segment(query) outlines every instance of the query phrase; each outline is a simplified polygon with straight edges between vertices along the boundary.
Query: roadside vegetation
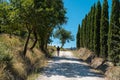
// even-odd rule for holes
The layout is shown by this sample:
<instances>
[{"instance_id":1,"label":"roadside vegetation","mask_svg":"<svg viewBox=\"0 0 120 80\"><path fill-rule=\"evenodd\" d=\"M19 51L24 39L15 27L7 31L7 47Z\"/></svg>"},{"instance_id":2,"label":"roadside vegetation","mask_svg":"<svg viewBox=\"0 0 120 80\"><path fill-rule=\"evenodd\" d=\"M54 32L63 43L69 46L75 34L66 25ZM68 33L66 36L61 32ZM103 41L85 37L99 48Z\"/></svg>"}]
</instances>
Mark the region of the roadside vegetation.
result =
<instances>
[{"instance_id":1,"label":"roadside vegetation","mask_svg":"<svg viewBox=\"0 0 120 80\"><path fill-rule=\"evenodd\" d=\"M33 73L35 73L40 72L41 68L45 66L47 58L46 60L45 56L42 51L41 52L38 48L34 48L32 52L30 49L27 52L25 58L22 53L22 47L24 44L24 39L21 38L17 36L15 36L11 38L10 39L8 34L0 34L0 80L26 80L28 76L32 74Z\"/></svg>"},{"instance_id":2,"label":"roadside vegetation","mask_svg":"<svg viewBox=\"0 0 120 80\"><path fill-rule=\"evenodd\" d=\"M112 3L111 12L108 11L109 6L108 4L108 0L104 0L102 6L99 0L96 5L95 3L91 8L90 12L87 14L86 15L84 19L82 20L82 24L80 25L79 23L78 27L78 31L76 37L77 43L77 47L78 51L76 53L77 56L85 61L87 61L90 65L92 67L96 69L99 69L105 73L107 80L120 80L120 60L120 13L120 1L118 0L112 0ZM109 13L110 15L110 20L109 17Z\"/></svg>"},{"instance_id":3,"label":"roadside vegetation","mask_svg":"<svg viewBox=\"0 0 120 80\"><path fill-rule=\"evenodd\" d=\"M109 1L105 0L104 1L102 5L101 4L99 0L96 5L95 3L91 8L90 12L86 15L82 22L82 24L78 26L77 41L77 47L78 49L82 47L86 48L94 52L97 56L98 57L105 58L103 59L108 60L114 63L114 65L119 65L120 67L120 53L119 55L120 47L120 14L119 16L120 10L119 11L120 5L120 1L118 0L112 0L112 3L111 12L109 13L108 9L109 7L108 2ZM109 14L110 14L110 21L109 18Z\"/></svg>"},{"instance_id":4,"label":"roadside vegetation","mask_svg":"<svg viewBox=\"0 0 120 80\"><path fill-rule=\"evenodd\" d=\"M66 14L66 11L63 4L62 0L54 0L50 1L46 0L0 0L0 80L32 80L33 76L37 76L34 74L36 74L40 72L42 67L45 66L47 58L51 56L52 56L53 51L48 51L51 49L49 49L47 44L51 42L50 36L51 38L54 29L56 29L67 22L65 14Z\"/></svg>"},{"instance_id":5,"label":"roadside vegetation","mask_svg":"<svg viewBox=\"0 0 120 80\"><path fill-rule=\"evenodd\" d=\"M57 30L56 31L54 34L54 38L58 38L59 39L61 44L61 48L63 48L64 44L67 42L74 41L74 37L71 32L64 29L64 28L60 28Z\"/></svg>"},{"instance_id":6,"label":"roadside vegetation","mask_svg":"<svg viewBox=\"0 0 120 80\"><path fill-rule=\"evenodd\" d=\"M112 63L114 62L107 61L103 58L97 57L95 53L85 48L80 48L79 50L73 51L75 56L79 58L80 59L81 59L86 62L94 69L96 70L93 70L101 73L105 75L105 79L108 80L119 80L120 78L119 74L120 76L120 66L116 66Z\"/></svg>"}]
</instances>

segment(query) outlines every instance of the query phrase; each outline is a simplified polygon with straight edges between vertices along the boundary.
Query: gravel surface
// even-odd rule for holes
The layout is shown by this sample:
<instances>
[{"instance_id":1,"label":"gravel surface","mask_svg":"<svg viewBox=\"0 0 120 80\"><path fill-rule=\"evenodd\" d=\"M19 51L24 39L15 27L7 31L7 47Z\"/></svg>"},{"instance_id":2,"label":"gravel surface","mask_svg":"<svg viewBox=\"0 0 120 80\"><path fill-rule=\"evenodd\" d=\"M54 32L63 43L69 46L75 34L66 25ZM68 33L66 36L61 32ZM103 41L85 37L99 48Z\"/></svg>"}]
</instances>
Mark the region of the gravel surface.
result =
<instances>
[{"instance_id":1,"label":"gravel surface","mask_svg":"<svg viewBox=\"0 0 120 80\"><path fill-rule=\"evenodd\" d=\"M62 51L61 50L60 55L59 57L55 56L54 57L52 60L48 61L48 66L44 68L42 75L41 75L35 80L105 80L103 75L99 73L95 72L93 72L93 71L89 66L89 65L82 61L83 60L77 59L75 56L74 58L72 52L68 51Z\"/></svg>"}]
</instances>

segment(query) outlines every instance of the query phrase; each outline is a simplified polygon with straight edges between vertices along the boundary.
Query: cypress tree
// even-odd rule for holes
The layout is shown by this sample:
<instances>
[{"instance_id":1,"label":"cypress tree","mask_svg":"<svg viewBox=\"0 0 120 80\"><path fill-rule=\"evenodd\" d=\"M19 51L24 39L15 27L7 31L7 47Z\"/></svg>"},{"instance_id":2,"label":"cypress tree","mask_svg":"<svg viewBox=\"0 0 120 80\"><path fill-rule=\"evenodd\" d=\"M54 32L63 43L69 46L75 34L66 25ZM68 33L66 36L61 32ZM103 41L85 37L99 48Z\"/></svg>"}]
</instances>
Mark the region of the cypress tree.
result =
<instances>
[{"instance_id":1,"label":"cypress tree","mask_svg":"<svg viewBox=\"0 0 120 80\"><path fill-rule=\"evenodd\" d=\"M91 27L92 19L91 15L92 13L92 8L91 6L90 17L90 47L89 45L90 49L91 51L92 49L92 25Z\"/></svg>"},{"instance_id":2,"label":"cypress tree","mask_svg":"<svg viewBox=\"0 0 120 80\"><path fill-rule=\"evenodd\" d=\"M94 28L94 51L97 55L99 58L100 50L100 26L101 12L101 4L99 0L96 7L95 17Z\"/></svg>"},{"instance_id":3,"label":"cypress tree","mask_svg":"<svg viewBox=\"0 0 120 80\"><path fill-rule=\"evenodd\" d=\"M82 47L85 47L85 19L83 19L82 22L81 33L82 31L81 37L82 41L81 45L82 43Z\"/></svg>"},{"instance_id":4,"label":"cypress tree","mask_svg":"<svg viewBox=\"0 0 120 80\"><path fill-rule=\"evenodd\" d=\"M89 23L89 16L87 14L85 18L86 26L85 24L86 30L86 39L85 40L86 44L86 48L89 48L89 40L90 36L89 38L90 35L89 30L90 32Z\"/></svg>"},{"instance_id":5,"label":"cypress tree","mask_svg":"<svg viewBox=\"0 0 120 80\"><path fill-rule=\"evenodd\" d=\"M107 44L108 34L109 20L108 19L108 1L106 0L104 0L102 8L101 19L100 33L100 56L105 58L109 55L107 54L108 48Z\"/></svg>"},{"instance_id":6,"label":"cypress tree","mask_svg":"<svg viewBox=\"0 0 120 80\"><path fill-rule=\"evenodd\" d=\"M95 13L95 3L94 5L91 9L90 16L90 24L91 22L90 27L90 48L93 52L94 50L94 25Z\"/></svg>"},{"instance_id":7,"label":"cypress tree","mask_svg":"<svg viewBox=\"0 0 120 80\"><path fill-rule=\"evenodd\" d=\"M80 46L80 23L78 26L78 30L76 38L77 42L76 45L77 43L77 47L79 50Z\"/></svg>"},{"instance_id":8,"label":"cypress tree","mask_svg":"<svg viewBox=\"0 0 120 80\"><path fill-rule=\"evenodd\" d=\"M84 21L84 40L85 44L84 42L84 47L87 48L87 35L88 37L87 32L87 16L86 14Z\"/></svg>"},{"instance_id":9,"label":"cypress tree","mask_svg":"<svg viewBox=\"0 0 120 80\"><path fill-rule=\"evenodd\" d=\"M109 57L109 60L111 60L115 62L115 63L120 61L120 53L119 55L120 51L120 27L119 18L120 14L119 9L120 11L119 4L119 0L112 0L112 9L111 13L110 24L108 38L108 51L109 55L108 53Z\"/></svg>"},{"instance_id":10,"label":"cypress tree","mask_svg":"<svg viewBox=\"0 0 120 80\"><path fill-rule=\"evenodd\" d=\"M83 47L85 47L85 33L86 35L85 30L85 19L83 19L82 24L83 30L82 34L84 35L82 35L83 41Z\"/></svg>"},{"instance_id":11,"label":"cypress tree","mask_svg":"<svg viewBox=\"0 0 120 80\"><path fill-rule=\"evenodd\" d=\"M87 46L90 50L90 29L91 31L90 26L90 13L88 13L87 22L86 27L87 25Z\"/></svg>"},{"instance_id":12,"label":"cypress tree","mask_svg":"<svg viewBox=\"0 0 120 80\"><path fill-rule=\"evenodd\" d=\"M80 30L80 47L83 47L83 26L82 25ZM83 22L82 22L83 23ZM83 24L82 24L83 25Z\"/></svg>"}]
</instances>

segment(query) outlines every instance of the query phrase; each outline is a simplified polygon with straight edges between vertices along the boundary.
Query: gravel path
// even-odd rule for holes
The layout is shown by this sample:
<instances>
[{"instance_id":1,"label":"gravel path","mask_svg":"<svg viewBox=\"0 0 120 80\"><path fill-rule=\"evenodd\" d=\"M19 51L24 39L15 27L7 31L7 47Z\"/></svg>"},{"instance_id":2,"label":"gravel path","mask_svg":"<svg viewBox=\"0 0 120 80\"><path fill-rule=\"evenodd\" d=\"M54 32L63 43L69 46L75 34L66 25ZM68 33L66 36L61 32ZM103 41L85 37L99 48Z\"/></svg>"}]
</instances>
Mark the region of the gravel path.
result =
<instances>
[{"instance_id":1,"label":"gravel path","mask_svg":"<svg viewBox=\"0 0 120 80\"><path fill-rule=\"evenodd\" d=\"M98 74L100 73L93 72L93 70L84 62L72 56L74 55L70 52L68 51L62 51L61 50L60 55L59 57L55 56L52 60L48 61L48 67L45 67L43 71L43 74L39 76L36 80L105 80L103 76L104 75Z\"/></svg>"}]
</instances>

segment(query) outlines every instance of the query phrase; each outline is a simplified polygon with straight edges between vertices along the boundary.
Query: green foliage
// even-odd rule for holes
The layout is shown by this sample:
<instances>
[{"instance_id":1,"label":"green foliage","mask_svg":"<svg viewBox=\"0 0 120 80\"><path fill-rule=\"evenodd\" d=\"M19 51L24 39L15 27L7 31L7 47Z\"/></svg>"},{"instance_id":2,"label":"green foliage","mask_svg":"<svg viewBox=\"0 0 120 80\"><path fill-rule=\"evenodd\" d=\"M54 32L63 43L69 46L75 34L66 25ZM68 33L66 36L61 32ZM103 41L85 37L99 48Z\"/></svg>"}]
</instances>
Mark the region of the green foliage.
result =
<instances>
[{"instance_id":1,"label":"green foliage","mask_svg":"<svg viewBox=\"0 0 120 80\"><path fill-rule=\"evenodd\" d=\"M89 13L86 18L86 47L89 48L90 46L89 41L90 43L90 25L89 27L90 23L90 18Z\"/></svg>"},{"instance_id":2,"label":"green foliage","mask_svg":"<svg viewBox=\"0 0 120 80\"><path fill-rule=\"evenodd\" d=\"M12 61L12 56L10 55L11 53L11 51L4 43L0 42L0 62L7 64L5 63L10 63L11 59Z\"/></svg>"},{"instance_id":3,"label":"green foliage","mask_svg":"<svg viewBox=\"0 0 120 80\"><path fill-rule=\"evenodd\" d=\"M95 18L94 27L94 51L97 55L98 57L100 53L100 26L101 12L101 4L99 0L96 6Z\"/></svg>"},{"instance_id":4,"label":"green foliage","mask_svg":"<svg viewBox=\"0 0 120 80\"><path fill-rule=\"evenodd\" d=\"M45 0L18 0L20 1L14 0L9 0L9 3L6 1L0 3L0 32L5 32L10 34L10 38L12 35L12 34L19 35L23 37L27 34L25 33L29 34L27 36L26 42L24 48L24 54L26 54L26 52L29 42L30 37L35 38L35 40L31 49L33 49L37 42L38 40L39 42L40 48L45 50L47 48L47 44L54 28L56 28L56 26L59 26L65 23L66 23L66 16L65 18L66 11L63 4L62 0L53 0L49 1ZM33 34L33 36L30 35Z\"/></svg>"},{"instance_id":5,"label":"green foliage","mask_svg":"<svg viewBox=\"0 0 120 80\"><path fill-rule=\"evenodd\" d=\"M42 23L41 21L40 25L43 26L38 28L39 32L39 36L41 41L40 42L41 48L44 48L42 49L46 48L46 46L48 42L49 38L51 35L54 28L56 28L56 26L59 26L65 23L66 23L66 16L65 18L66 11L63 4L62 0L53 0L49 1L43 0L43 2L44 4L42 4L43 10L45 6L47 8L43 11L41 12L43 13L40 12L42 18L39 19L42 19ZM40 6L38 4L37 8ZM35 3L39 4L37 2ZM44 5L45 3L47 5Z\"/></svg>"},{"instance_id":6,"label":"green foliage","mask_svg":"<svg viewBox=\"0 0 120 80\"><path fill-rule=\"evenodd\" d=\"M36 48L32 51L28 50L25 58L21 53L24 40L24 39L21 38L17 36L14 36L11 38L10 39L8 34L1 34L0 37L0 80L26 80L26 77L30 74L32 73L30 72L36 71L42 67L46 60L45 61L45 57L43 53L41 52L40 51L38 47L38 49ZM29 41L32 42L32 40Z\"/></svg>"},{"instance_id":7,"label":"green foliage","mask_svg":"<svg viewBox=\"0 0 120 80\"><path fill-rule=\"evenodd\" d=\"M39 49L46 50L47 46L47 44L50 40L49 39L51 35L54 28L56 28L56 26L60 26L65 23L66 23L66 16L65 18L66 11L63 4L62 0L0 0L0 33L7 33L9 34L11 38L8 39L8 36L7 38L3 38L3 42L5 43L0 43L0 61L6 64L7 66L9 63L13 66L11 66L8 68L12 69L10 68L12 67L13 70L11 70L9 70L15 74L12 75L16 75L16 79L18 77L20 77L21 80L25 78L28 71L26 69L26 64L28 69L31 67L37 67L35 66L39 64L38 62L42 59L38 56L41 54L39 54L36 56L40 58L34 58L36 59L35 62L33 62L33 64L29 63L27 63L27 60L22 57L23 55L21 54L19 55L15 54L17 53L21 50L23 49L22 47L24 46L24 50L19 52L23 52L25 57L28 48L30 44L30 37L32 40L34 45L38 42L36 41L39 41ZM19 45L19 42L18 42L14 40L14 36L12 37L13 33L15 35L21 36L22 38L26 38L27 36L27 39L24 45L23 44ZM11 61L13 57L14 57L15 57L18 56L17 59L14 59L12 64L9 62ZM12 54L15 55L13 56L12 57ZM18 63L19 61L20 59L20 63ZM14 61L16 61L16 63L14 63ZM1 37L0 38L2 41ZM35 46L33 46L33 47L34 48ZM35 38L35 42L34 40ZM14 50L15 48L15 52ZM18 48L19 50L17 50ZM11 51L12 49L12 53ZM22 61L23 59L24 61ZM34 66L32 65L34 64Z\"/></svg>"},{"instance_id":8,"label":"green foliage","mask_svg":"<svg viewBox=\"0 0 120 80\"><path fill-rule=\"evenodd\" d=\"M109 24L109 20L108 5L108 1L106 0L104 0L102 7L99 0L96 6L95 3L91 8L90 12L88 13L82 21L82 24L80 29L80 33L76 34L81 36L79 37L81 38L77 38L79 42L76 42L81 44L78 45L77 43L77 46L85 47L90 49L91 50L95 52L98 57L102 57L105 58L105 59L113 62L117 65L118 64L119 66L120 57L120 53L119 55L120 49L120 26L119 28L120 24L120 13L119 15L120 11L119 9L120 7L120 1L118 0L112 0L112 8L110 20L110 27Z\"/></svg>"},{"instance_id":9,"label":"green foliage","mask_svg":"<svg viewBox=\"0 0 120 80\"><path fill-rule=\"evenodd\" d=\"M95 14L95 4L94 4L91 9L90 16L90 48L93 52L94 50L94 26Z\"/></svg>"},{"instance_id":10,"label":"green foliage","mask_svg":"<svg viewBox=\"0 0 120 80\"><path fill-rule=\"evenodd\" d=\"M102 8L101 16L101 20L100 31L100 56L106 58L107 58L108 54L107 52L108 50L107 42L108 38L108 32L109 24L108 11L108 1L106 0L104 0Z\"/></svg>"},{"instance_id":11,"label":"green foliage","mask_svg":"<svg viewBox=\"0 0 120 80\"><path fill-rule=\"evenodd\" d=\"M83 28L83 38L84 44L83 42L84 47L87 47L87 41L86 43L87 39L86 36L87 38L87 32L86 34L87 29L87 25L86 27L87 21L87 15L86 15L84 20L83 21L83 25L81 26L85 26Z\"/></svg>"},{"instance_id":12,"label":"green foliage","mask_svg":"<svg viewBox=\"0 0 120 80\"><path fill-rule=\"evenodd\" d=\"M81 25L80 36L80 46L83 47L83 27Z\"/></svg>"},{"instance_id":13,"label":"green foliage","mask_svg":"<svg viewBox=\"0 0 120 80\"><path fill-rule=\"evenodd\" d=\"M74 38L70 31L68 31L62 28L59 29L55 31L57 32L54 33L54 37L59 39L60 40L62 45L60 46L63 47L66 42L73 41L74 39Z\"/></svg>"},{"instance_id":14,"label":"green foliage","mask_svg":"<svg viewBox=\"0 0 120 80\"><path fill-rule=\"evenodd\" d=\"M12 58L13 60L13 55L11 55L11 51L6 44L5 44L1 42L0 43L0 79L3 80L10 80L10 79L14 80L13 76L9 71L8 69L7 71L7 68L11 68Z\"/></svg>"},{"instance_id":15,"label":"green foliage","mask_svg":"<svg viewBox=\"0 0 120 80\"><path fill-rule=\"evenodd\" d=\"M80 41L79 39L80 43L79 46L81 47L85 47L90 49L93 50L94 46L94 27L95 13L95 6L94 4L91 8L90 13L89 11L88 15L86 15L84 19L82 21L82 25L81 26L79 36L80 34L80 39L79 37Z\"/></svg>"},{"instance_id":16,"label":"green foliage","mask_svg":"<svg viewBox=\"0 0 120 80\"><path fill-rule=\"evenodd\" d=\"M87 48L91 49L90 48L90 36L91 28L90 23L91 25L90 20L91 20L90 13L88 13L87 22L86 26L87 24L87 33L86 31L87 35L87 40L86 38L87 42Z\"/></svg>"},{"instance_id":17,"label":"green foliage","mask_svg":"<svg viewBox=\"0 0 120 80\"><path fill-rule=\"evenodd\" d=\"M119 7L120 3L119 5L119 0L112 0L112 9L111 13L110 24L108 38L108 53L109 57L108 55L109 59L110 60L116 63L118 63L120 60L120 53L119 55L120 47L120 35L119 37L120 33L119 30L120 32L120 25L119 18L120 14L117 13L120 13Z\"/></svg>"}]
</instances>

